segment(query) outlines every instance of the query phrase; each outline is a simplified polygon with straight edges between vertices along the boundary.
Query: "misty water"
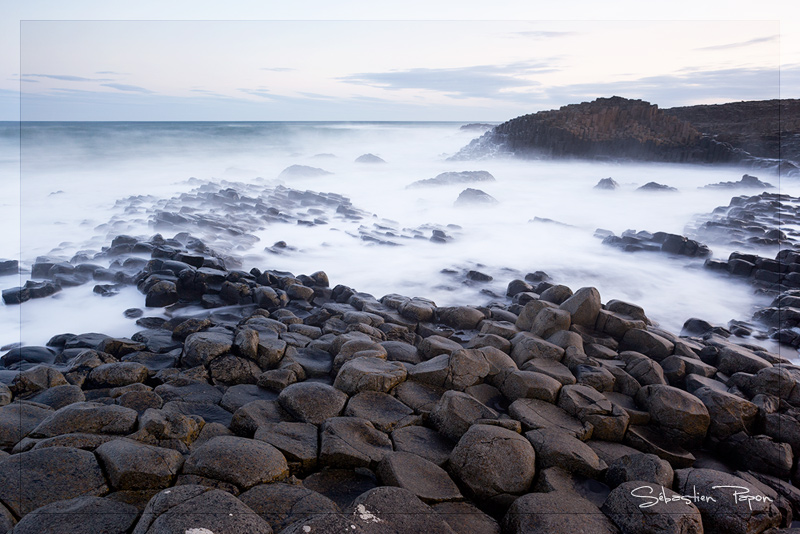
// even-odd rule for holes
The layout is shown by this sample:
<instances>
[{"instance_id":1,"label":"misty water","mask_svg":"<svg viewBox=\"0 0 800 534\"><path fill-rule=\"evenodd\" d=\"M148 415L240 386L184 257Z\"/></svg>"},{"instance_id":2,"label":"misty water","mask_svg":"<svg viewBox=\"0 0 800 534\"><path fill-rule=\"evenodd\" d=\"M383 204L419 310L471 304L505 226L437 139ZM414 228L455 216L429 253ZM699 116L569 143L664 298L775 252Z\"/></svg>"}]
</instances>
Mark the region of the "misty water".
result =
<instances>
[{"instance_id":1,"label":"misty water","mask_svg":"<svg viewBox=\"0 0 800 534\"><path fill-rule=\"evenodd\" d=\"M342 194L367 215L360 221L331 217L326 225L266 224L253 213L250 236L233 236L198 227L187 230L242 261L242 269L273 269L305 274L324 269L333 284L343 284L378 297L390 293L429 298L439 305L503 303L507 283L532 271L546 271L554 281L571 287L596 286L604 302L617 298L641 305L651 319L677 334L685 320L695 316L716 323L750 319L755 306L768 303L748 284L703 269L703 260L649 252L629 253L602 244L593 234L598 227L619 233L628 229L681 233L698 217L730 202L732 196L761 192L698 188L707 184L739 180L745 170L731 167L574 161L566 162L501 159L470 161L446 160L481 132L460 130L461 123L28 123L21 126L5 122L0 133L0 173L4 193L0 202L4 230L0 235L0 258L20 259L26 269L41 255L68 260L78 251L98 252L119 234L149 237L159 231L152 223L154 209L180 210L180 196L212 183L256 198L281 185L289 188ZM0 306L0 347L15 343L39 345L58 333L100 332L128 337L141 328L121 312L144 305L144 297L132 286L109 298L94 295L91 283L17 306ZM452 240L446 244L398 237L394 247L363 240L358 231L376 226L401 230L443 228ZM407 189L408 185L446 171L488 170L497 181ZM468 187L481 189L498 200L497 205L463 208L453 206L460 192ZM290 164L322 168L333 174L303 178L277 178ZM652 181L676 187L679 193L641 193L634 189ZM464 283L467 270L478 270L495 278L489 283ZM617 191L594 191L594 184L609 176L622 185ZM800 183L784 178L779 184L781 193L800 195ZM1 289L21 285L30 275L0 277ZM386 164L356 163L354 159L367 152L382 157ZM726 258L732 250L711 243L714 258ZM280 240L289 246L278 255L266 250ZM777 175L748 171L778 186ZM164 309L149 309L146 315L162 315ZM752 249L766 256L776 251ZM221 218L225 209L212 207ZM537 217L561 223L533 221Z\"/></svg>"}]
</instances>

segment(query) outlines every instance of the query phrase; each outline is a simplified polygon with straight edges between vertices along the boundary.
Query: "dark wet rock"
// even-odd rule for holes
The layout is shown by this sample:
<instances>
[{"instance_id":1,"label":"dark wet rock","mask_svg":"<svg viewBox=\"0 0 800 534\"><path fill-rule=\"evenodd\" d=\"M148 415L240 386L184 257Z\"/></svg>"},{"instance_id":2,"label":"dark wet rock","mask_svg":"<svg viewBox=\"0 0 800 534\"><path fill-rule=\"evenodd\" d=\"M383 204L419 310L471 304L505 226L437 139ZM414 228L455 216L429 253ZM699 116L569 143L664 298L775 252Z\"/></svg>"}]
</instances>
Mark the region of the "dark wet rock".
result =
<instances>
[{"instance_id":1,"label":"dark wet rock","mask_svg":"<svg viewBox=\"0 0 800 534\"><path fill-rule=\"evenodd\" d=\"M451 454L449 464L451 472L476 498L487 499L502 494L522 494L529 488L534 476L536 456L533 446L524 438L515 432L495 426L476 424L471 427L461 438Z\"/></svg>"},{"instance_id":2,"label":"dark wet rock","mask_svg":"<svg viewBox=\"0 0 800 534\"><path fill-rule=\"evenodd\" d=\"M445 392L430 413L430 421L437 430L445 436L454 441L458 441L474 422L480 419L497 419L499 415L496 411L484 405L473 397L465 393L450 390Z\"/></svg>"},{"instance_id":3,"label":"dark wet rock","mask_svg":"<svg viewBox=\"0 0 800 534\"><path fill-rule=\"evenodd\" d=\"M194 443L200 432L200 425L196 419L179 412L150 408L140 415L139 422L139 429L128 437L155 446L171 448L183 453L188 451L188 447Z\"/></svg>"},{"instance_id":4,"label":"dark wet rock","mask_svg":"<svg viewBox=\"0 0 800 534\"><path fill-rule=\"evenodd\" d=\"M648 182L648 183L638 188L637 187L637 191L644 191L648 192L652 191L657 192L675 192L679 191L676 188L662 184L654 182Z\"/></svg>"},{"instance_id":5,"label":"dark wet rock","mask_svg":"<svg viewBox=\"0 0 800 534\"><path fill-rule=\"evenodd\" d=\"M728 473L709 469L681 469L676 471L675 490L682 495L706 495L713 499L697 500L694 504L702 514L704 532L715 534L741 534L764 531L771 527L778 527L781 519L780 513L775 505L768 502L753 500L747 501L746 505L736 500L733 495L734 491L757 495L758 491L744 480ZM746 489L732 489L732 486Z\"/></svg>"},{"instance_id":6,"label":"dark wet rock","mask_svg":"<svg viewBox=\"0 0 800 534\"><path fill-rule=\"evenodd\" d=\"M481 190L477 189L467 188L460 193L454 204L457 207L463 207L481 205L493 205L498 203L497 199Z\"/></svg>"},{"instance_id":7,"label":"dark wet rock","mask_svg":"<svg viewBox=\"0 0 800 534\"><path fill-rule=\"evenodd\" d=\"M229 426L233 432L240 436L249 437L255 434L258 428L266 423L274 423L293 420L292 416L282 409L277 400L268 401L266 400L255 400L239 408L227 422L221 421L225 426Z\"/></svg>"},{"instance_id":8,"label":"dark wet rock","mask_svg":"<svg viewBox=\"0 0 800 534\"><path fill-rule=\"evenodd\" d=\"M276 423L268 422L261 423L255 432L254 439L266 442L278 449L286 458L291 472L306 473L316 468L318 455L318 430L315 424L282 421Z\"/></svg>"},{"instance_id":9,"label":"dark wet rock","mask_svg":"<svg viewBox=\"0 0 800 534\"><path fill-rule=\"evenodd\" d=\"M741 431L749 432L753 429L758 412L758 408L755 404L730 393L706 386L695 389L691 392L707 407L710 418L709 434L714 437L723 440Z\"/></svg>"},{"instance_id":10,"label":"dark wet rock","mask_svg":"<svg viewBox=\"0 0 800 534\"><path fill-rule=\"evenodd\" d=\"M491 517L472 504L465 502L446 502L437 504L431 506L441 516L457 534L500 534L501 530L499 524Z\"/></svg>"},{"instance_id":11,"label":"dark wet rock","mask_svg":"<svg viewBox=\"0 0 800 534\"><path fill-rule=\"evenodd\" d=\"M226 386L231 386L239 384L256 384L262 372L258 365L251 360L239 357L232 354L224 354L219 357L213 359L208 366L208 372L214 384L222 384Z\"/></svg>"},{"instance_id":12,"label":"dark wet rock","mask_svg":"<svg viewBox=\"0 0 800 534\"><path fill-rule=\"evenodd\" d=\"M150 307L162 307L176 303L179 299L176 283L168 280L163 280L152 285L148 290L146 295L145 306Z\"/></svg>"},{"instance_id":13,"label":"dark wet rock","mask_svg":"<svg viewBox=\"0 0 800 534\"><path fill-rule=\"evenodd\" d=\"M217 332L198 332L188 336L183 346L181 361L182 365L186 367L190 367L208 364L214 359L230 351L233 345L233 335Z\"/></svg>"},{"instance_id":14,"label":"dark wet rock","mask_svg":"<svg viewBox=\"0 0 800 534\"><path fill-rule=\"evenodd\" d=\"M729 437L718 446L720 455L743 469L749 469L783 479L788 479L791 473L794 457L791 446L785 443L780 443L765 435L751 436L742 431Z\"/></svg>"},{"instance_id":15,"label":"dark wet rock","mask_svg":"<svg viewBox=\"0 0 800 534\"><path fill-rule=\"evenodd\" d=\"M620 186L616 181L609 177L610 178L606 178L600 179L598 183L594 187L594 189L605 190L617 190Z\"/></svg>"},{"instance_id":16,"label":"dark wet rock","mask_svg":"<svg viewBox=\"0 0 800 534\"><path fill-rule=\"evenodd\" d=\"M369 534L416 532L427 532L439 534L455 534L442 517L421 501L410 491L396 487L384 486L369 490L355 499L344 512L349 518L345 528L350 532ZM290 532L302 533L307 525L298 523L296 529ZM398 514L396 510L404 510L403 514ZM357 528L353 529L349 525L353 525Z\"/></svg>"},{"instance_id":17,"label":"dark wet rock","mask_svg":"<svg viewBox=\"0 0 800 534\"><path fill-rule=\"evenodd\" d=\"M44 390L30 398L30 401L49 406L56 410L73 403L86 401L83 391L78 386L72 385L59 385Z\"/></svg>"},{"instance_id":18,"label":"dark wet rock","mask_svg":"<svg viewBox=\"0 0 800 534\"><path fill-rule=\"evenodd\" d=\"M667 385L649 385L640 389L636 396L636 403L650 413L651 419L665 434L680 444L696 444L701 443L709 429L711 420L708 409L698 398L682 390Z\"/></svg>"},{"instance_id":19,"label":"dark wet rock","mask_svg":"<svg viewBox=\"0 0 800 534\"><path fill-rule=\"evenodd\" d=\"M407 373L406 369L401 362L390 362L374 357L360 357L345 363L339 371L334 382L334 387L349 395L364 391L370 391L387 392L406 379Z\"/></svg>"},{"instance_id":20,"label":"dark wet rock","mask_svg":"<svg viewBox=\"0 0 800 534\"><path fill-rule=\"evenodd\" d=\"M376 472L383 485L400 487L410 491L424 502L431 504L439 502L459 500L463 498L457 486L443 469L435 464L415 454L404 452L393 452L384 456L383 460L378 464Z\"/></svg>"},{"instance_id":21,"label":"dark wet rock","mask_svg":"<svg viewBox=\"0 0 800 534\"><path fill-rule=\"evenodd\" d=\"M130 361L125 362L120 362L104 364L92 369L86 379L85 387L94 388L100 388L117 387L144 382L148 377L148 369L145 365Z\"/></svg>"},{"instance_id":22,"label":"dark wet rock","mask_svg":"<svg viewBox=\"0 0 800 534\"><path fill-rule=\"evenodd\" d=\"M10 386L10 390L18 397L25 398L54 386L67 385L67 381L63 375L57 370L51 367L42 365L38 365L20 372L14 378Z\"/></svg>"},{"instance_id":23,"label":"dark wet rock","mask_svg":"<svg viewBox=\"0 0 800 534\"><path fill-rule=\"evenodd\" d=\"M192 475L197 475L230 483L243 490L257 485L281 480L289 474L288 465L283 455L273 446L261 441L231 436L223 436L214 438L194 449L184 464L182 473Z\"/></svg>"},{"instance_id":24,"label":"dark wet rock","mask_svg":"<svg viewBox=\"0 0 800 534\"><path fill-rule=\"evenodd\" d=\"M166 488L171 485L184 462L183 456L175 450L147 445L133 440L123 439L116 439L100 446L94 451L109 479L112 489L117 490L137 490Z\"/></svg>"},{"instance_id":25,"label":"dark wet rock","mask_svg":"<svg viewBox=\"0 0 800 534\"><path fill-rule=\"evenodd\" d=\"M762 181L756 177L746 174L744 174L740 180L736 182L721 182L704 186L705 188L718 189L729 189L752 188L763 190L766 189L774 188L774 186L768 183Z\"/></svg>"},{"instance_id":26,"label":"dark wet rock","mask_svg":"<svg viewBox=\"0 0 800 534\"><path fill-rule=\"evenodd\" d=\"M223 532L233 534L272 534L272 529L268 523L238 499L227 492L195 485L185 485L161 491L150 500L132 534L156 534L216 532Z\"/></svg>"},{"instance_id":27,"label":"dark wet rock","mask_svg":"<svg viewBox=\"0 0 800 534\"><path fill-rule=\"evenodd\" d=\"M512 402L518 399L539 399L551 403L555 403L562 385L559 381L543 373L528 371L513 371L506 376L499 388L505 397Z\"/></svg>"},{"instance_id":28,"label":"dark wet rock","mask_svg":"<svg viewBox=\"0 0 800 534\"><path fill-rule=\"evenodd\" d=\"M131 530L138 516L138 510L133 506L106 498L90 496L86 496L50 503L26 515L14 529L14 534L58 534L68 532L72 534L95 534L101 532L107 534L126 534Z\"/></svg>"},{"instance_id":29,"label":"dark wet rock","mask_svg":"<svg viewBox=\"0 0 800 534\"><path fill-rule=\"evenodd\" d=\"M603 513L617 525L622 532L633 534L648 534L654 532L669 534L700 534L704 532L701 513L695 505L682 499L679 494L664 486L640 480L623 483L611 492L602 507ZM658 499L662 494L664 499Z\"/></svg>"},{"instance_id":30,"label":"dark wet rock","mask_svg":"<svg viewBox=\"0 0 800 534\"><path fill-rule=\"evenodd\" d=\"M589 423L584 423L571 416L564 410L548 402L535 399L520 399L513 402L508 409L509 415L522 423L524 430L543 429L558 429L583 441L587 440L592 436L593 426Z\"/></svg>"},{"instance_id":31,"label":"dark wet rock","mask_svg":"<svg viewBox=\"0 0 800 534\"><path fill-rule=\"evenodd\" d=\"M0 460L0 500L19 518L38 508L54 502L84 496L97 496L105 494L108 490L102 471L93 453L69 447L51 447L12 455Z\"/></svg>"},{"instance_id":32,"label":"dark wet rock","mask_svg":"<svg viewBox=\"0 0 800 534\"><path fill-rule=\"evenodd\" d=\"M0 358L0 362L7 368L16 363L23 362L34 364L50 364L54 363L57 354L51 349L46 347L30 346L24 346L22 347L14 348L10 350Z\"/></svg>"},{"instance_id":33,"label":"dark wet rock","mask_svg":"<svg viewBox=\"0 0 800 534\"><path fill-rule=\"evenodd\" d=\"M495 177L486 171L471 171L451 172L453 171L439 174L434 178L416 181L409 185L408 188L417 187L432 186L479 182L495 182Z\"/></svg>"},{"instance_id":34,"label":"dark wet rock","mask_svg":"<svg viewBox=\"0 0 800 534\"><path fill-rule=\"evenodd\" d=\"M412 409L393 397L384 393L369 391L364 391L354 396L350 399L344 412L345 416L362 418L371 422L378 430L389 433L397 428L420 423L421 419Z\"/></svg>"},{"instance_id":35,"label":"dark wet rock","mask_svg":"<svg viewBox=\"0 0 800 534\"><path fill-rule=\"evenodd\" d=\"M258 485L243 493L238 497L241 501L270 524L274 532L280 532L296 521L303 521L328 514L335 514L340 512L339 507L333 501L321 494L301 486L279 483Z\"/></svg>"},{"instance_id":36,"label":"dark wet rock","mask_svg":"<svg viewBox=\"0 0 800 534\"><path fill-rule=\"evenodd\" d=\"M320 446L319 461L321 465L336 468L343 468L374 467L381 461L386 454L392 451L392 445L388 435L374 428L371 422L364 419L352 417L333 417L325 421L320 428Z\"/></svg>"},{"instance_id":37,"label":"dark wet rock","mask_svg":"<svg viewBox=\"0 0 800 534\"><path fill-rule=\"evenodd\" d=\"M177 382L174 384L167 383L157 386L154 391L166 402L175 401L209 404L216 404L221 401L223 394L220 390L207 383L195 381L188 381L186 382Z\"/></svg>"},{"instance_id":38,"label":"dark wet rock","mask_svg":"<svg viewBox=\"0 0 800 534\"><path fill-rule=\"evenodd\" d=\"M562 386L557 402L558 406L584 423L589 423L593 426L592 436L597 439L612 441L621 441L628 427L630 417L622 408L611 403L604 395L593 388L581 385Z\"/></svg>"},{"instance_id":39,"label":"dark wet rock","mask_svg":"<svg viewBox=\"0 0 800 534\"><path fill-rule=\"evenodd\" d=\"M503 531L512 534L550 534L556 532L589 532L599 534L617 534L619 531L609 519L590 501L573 492L563 490L546 493L530 493L514 500L503 520Z\"/></svg>"}]
</instances>

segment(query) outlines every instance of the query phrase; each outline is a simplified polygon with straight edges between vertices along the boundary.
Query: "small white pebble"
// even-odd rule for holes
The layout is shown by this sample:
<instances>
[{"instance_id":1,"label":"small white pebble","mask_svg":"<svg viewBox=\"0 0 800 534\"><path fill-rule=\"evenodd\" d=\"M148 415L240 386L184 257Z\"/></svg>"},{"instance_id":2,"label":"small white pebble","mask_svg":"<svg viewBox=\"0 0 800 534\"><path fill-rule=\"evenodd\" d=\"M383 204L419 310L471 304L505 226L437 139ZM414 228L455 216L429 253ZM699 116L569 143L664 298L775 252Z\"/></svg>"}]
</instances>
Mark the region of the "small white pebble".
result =
<instances>
[{"instance_id":1,"label":"small white pebble","mask_svg":"<svg viewBox=\"0 0 800 534\"><path fill-rule=\"evenodd\" d=\"M306 532L311 532L311 530L312 530L310 526L306 525L307 526L303 526L303 531Z\"/></svg>"},{"instance_id":2,"label":"small white pebble","mask_svg":"<svg viewBox=\"0 0 800 534\"><path fill-rule=\"evenodd\" d=\"M191 528L187 530L186 529L185 534L215 534L214 532L208 529L204 528Z\"/></svg>"}]
</instances>

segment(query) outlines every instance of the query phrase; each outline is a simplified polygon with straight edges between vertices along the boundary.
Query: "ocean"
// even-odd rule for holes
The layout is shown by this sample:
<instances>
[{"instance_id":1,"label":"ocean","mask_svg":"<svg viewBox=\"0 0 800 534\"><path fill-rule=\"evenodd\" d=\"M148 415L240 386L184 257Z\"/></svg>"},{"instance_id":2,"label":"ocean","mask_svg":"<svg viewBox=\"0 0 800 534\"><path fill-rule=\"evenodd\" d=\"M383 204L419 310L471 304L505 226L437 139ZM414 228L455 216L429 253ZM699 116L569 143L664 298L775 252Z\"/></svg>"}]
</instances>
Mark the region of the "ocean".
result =
<instances>
[{"instance_id":1,"label":"ocean","mask_svg":"<svg viewBox=\"0 0 800 534\"><path fill-rule=\"evenodd\" d=\"M733 196L761 192L700 188L708 184L739 180L746 171L778 186L780 192L800 196L800 180L735 167L596 161L563 161L496 159L457 162L447 159L483 131L460 128L467 123L379 122L40 122L32 123L0 123L0 208L4 230L0 235L0 259L18 259L26 270L40 257L68 260L78 253L90 259L119 234L148 237L158 233L170 238L180 229L159 224L163 213L199 214L220 224L190 225L184 229L239 262L242 269L272 269L304 274L325 270L332 285L343 284L378 297L391 293L429 298L440 305L504 303L507 283L535 271L545 271L553 281L575 289L594 285L604 301L618 299L637 303L661 327L677 333L690 316L725 325L730 320L749 320L755 307L770 302L745 282L705 270L701 259L646 252L629 253L603 244L594 232L600 227L618 234L628 229L681 233L699 217L729 203ZM141 328L122 314L125 309L144 306L144 297L132 286L109 298L93 293L93 283L65 289L51 297L0 307L0 347L15 344L42 345L55 334L95 332L128 337ZM202 202L204 192L227 190L232 199L256 199L262 208L281 195L295 199L277 211L295 210L290 222L231 204ZM412 183L452 171L488 171L496 181L412 187ZM456 199L465 188L479 189L497 199L495 204L455 206ZM318 206L300 194L307 191L330 194L341 201ZM645 193L635 190L649 181L676 187L679 192ZM1 289L22 285L30 273L0 276ZM594 184L609 176L622 186L616 191L595 191ZM714 258L727 258L732 248L710 243ZM284 173L292 165L322 169L328 173L310 176L308 169ZM469 270L492 276L486 283L467 279ZM360 163L355 160L368 153L386 163ZM444 243L430 240L436 231L444 234ZM146 315L163 315L164 309L147 309ZM775 250L753 248L762 255L773 255Z\"/></svg>"}]
</instances>

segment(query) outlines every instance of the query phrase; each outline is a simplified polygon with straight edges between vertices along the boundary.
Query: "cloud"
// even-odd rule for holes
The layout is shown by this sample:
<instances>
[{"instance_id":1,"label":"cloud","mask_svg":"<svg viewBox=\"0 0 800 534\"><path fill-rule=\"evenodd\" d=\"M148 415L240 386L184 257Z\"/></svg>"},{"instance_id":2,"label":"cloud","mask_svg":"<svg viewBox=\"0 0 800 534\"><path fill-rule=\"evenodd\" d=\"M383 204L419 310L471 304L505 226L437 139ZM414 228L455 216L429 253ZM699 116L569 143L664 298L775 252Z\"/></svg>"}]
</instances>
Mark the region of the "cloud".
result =
<instances>
[{"instance_id":1,"label":"cloud","mask_svg":"<svg viewBox=\"0 0 800 534\"><path fill-rule=\"evenodd\" d=\"M257 89L243 88L238 88L237 90L244 93L263 98L270 98L274 96L268 90L261 88Z\"/></svg>"},{"instance_id":2,"label":"cloud","mask_svg":"<svg viewBox=\"0 0 800 534\"><path fill-rule=\"evenodd\" d=\"M522 31L520 32L514 32L513 35L516 35L538 39L542 39L563 37L575 35L579 35L579 32L565 31Z\"/></svg>"},{"instance_id":3,"label":"cloud","mask_svg":"<svg viewBox=\"0 0 800 534\"><path fill-rule=\"evenodd\" d=\"M94 73L96 74L111 75L129 75L129 73L124 73L112 71L98 71Z\"/></svg>"},{"instance_id":4,"label":"cloud","mask_svg":"<svg viewBox=\"0 0 800 534\"><path fill-rule=\"evenodd\" d=\"M111 79L103 78L89 78L77 76L69 75L36 74L25 74L22 76L29 77L38 77L58 80L60 81L95 82L105 82L112 81Z\"/></svg>"},{"instance_id":5,"label":"cloud","mask_svg":"<svg viewBox=\"0 0 800 534\"><path fill-rule=\"evenodd\" d=\"M261 68L260 70L276 72L286 72L294 71L298 70L293 68L279 67L264 67L266 68Z\"/></svg>"},{"instance_id":6,"label":"cloud","mask_svg":"<svg viewBox=\"0 0 800 534\"><path fill-rule=\"evenodd\" d=\"M145 88L133 85L122 84L114 83L103 83L102 86L109 87L120 91L133 92L151 94L154 92Z\"/></svg>"},{"instance_id":7,"label":"cloud","mask_svg":"<svg viewBox=\"0 0 800 534\"><path fill-rule=\"evenodd\" d=\"M740 48L762 43L776 41L779 39L779 35L773 35L764 37L756 38L746 41L739 42L720 45L716 45L694 49L696 51L710 51L727 50L736 48Z\"/></svg>"},{"instance_id":8,"label":"cloud","mask_svg":"<svg viewBox=\"0 0 800 534\"><path fill-rule=\"evenodd\" d=\"M515 98L519 95L505 93L511 88L530 88L540 85L540 83L523 77L537 74L553 72L558 70L548 62L534 63L520 62L509 65L484 65L467 67L434 69L426 68L415 68L410 70L354 74L338 78L338 80L348 83L377 87L390 90L411 89L422 89L445 93L454 98L478 97L483 98Z\"/></svg>"}]
</instances>

